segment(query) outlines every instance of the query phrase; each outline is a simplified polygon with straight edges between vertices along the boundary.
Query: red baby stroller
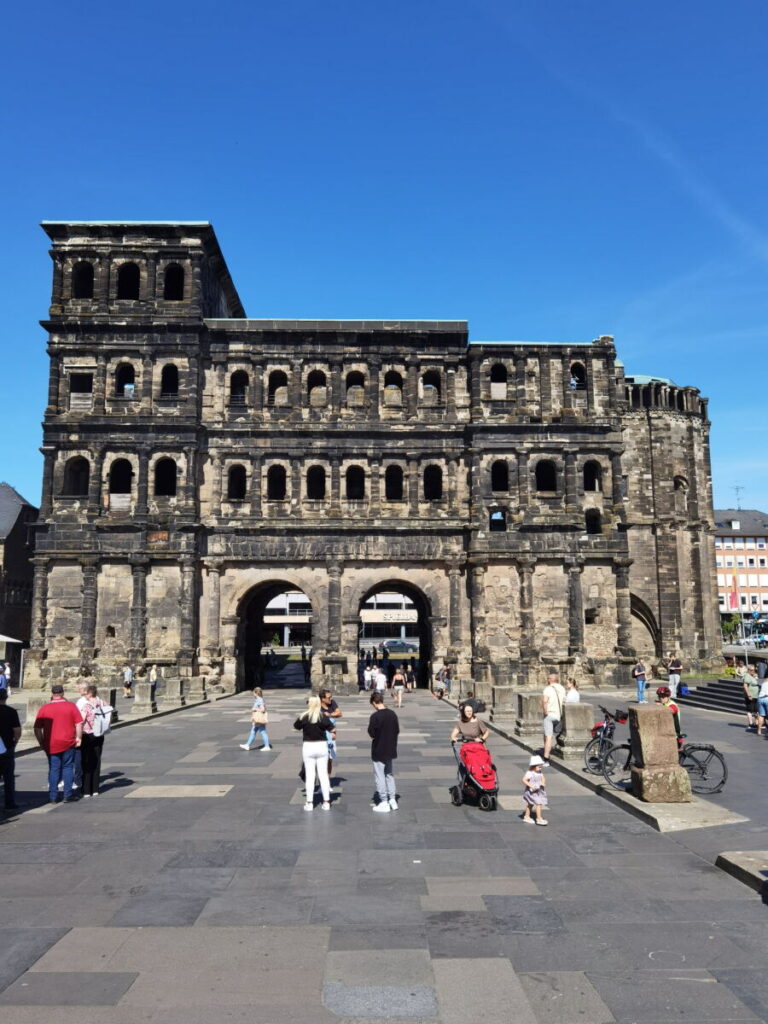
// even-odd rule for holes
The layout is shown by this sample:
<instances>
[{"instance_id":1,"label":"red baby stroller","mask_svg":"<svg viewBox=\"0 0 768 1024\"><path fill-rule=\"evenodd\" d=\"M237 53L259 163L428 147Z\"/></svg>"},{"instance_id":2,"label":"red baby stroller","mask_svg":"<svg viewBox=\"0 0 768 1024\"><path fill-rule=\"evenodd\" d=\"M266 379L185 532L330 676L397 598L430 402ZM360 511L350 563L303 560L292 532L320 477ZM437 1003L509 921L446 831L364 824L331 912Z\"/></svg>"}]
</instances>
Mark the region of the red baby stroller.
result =
<instances>
[{"instance_id":1,"label":"red baby stroller","mask_svg":"<svg viewBox=\"0 0 768 1024\"><path fill-rule=\"evenodd\" d=\"M485 812L497 809L498 781L496 768L492 761L490 753L482 742L464 742L457 750L457 742L451 742L458 769L457 784L450 789L452 803L458 807L465 801L475 803Z\"/></svg>"}]
</instances>

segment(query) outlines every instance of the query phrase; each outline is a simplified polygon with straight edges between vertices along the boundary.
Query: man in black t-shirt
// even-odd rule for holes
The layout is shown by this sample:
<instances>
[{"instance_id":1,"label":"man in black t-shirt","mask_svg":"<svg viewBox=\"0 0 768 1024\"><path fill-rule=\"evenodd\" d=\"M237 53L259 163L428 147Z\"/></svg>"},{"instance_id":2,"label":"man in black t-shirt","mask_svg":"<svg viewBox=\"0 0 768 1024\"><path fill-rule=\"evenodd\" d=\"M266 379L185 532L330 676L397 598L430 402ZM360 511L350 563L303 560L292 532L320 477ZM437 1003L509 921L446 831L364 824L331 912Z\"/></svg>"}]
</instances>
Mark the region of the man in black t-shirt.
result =
<instances>
[{"instance_id":1,"label":"man in black t-shirt","mask_svg":"<svg viewBox=\"0 0 768 1024\"><path fill-rule=\"evenodd\" d=\"M399 719L394 711L385 707L383 691L375 690L371 697L372 713L369 720L368 733L372 739L371 756L373 764L374 776L379 802L372 809L379 814L399 809L396 799L396 788L393 774L392 761L397 758L397 740L399 733Z\"/></svg>"},{"instance_id":2,"label":"man in black t-shirt","mask_svg":"<svg viewBox=\"0 0 768 1024\"><path fill-rule=\"evenodd\" d=\"M0 756L0 773L3 779L4 789L4 805L6 810L18 809L15 796L15 748L21 736L22 731L18 714L15 709L7 705L7 688L0 688L0 737L6 749L5 753Z\"/></svg>"}]
</instances>

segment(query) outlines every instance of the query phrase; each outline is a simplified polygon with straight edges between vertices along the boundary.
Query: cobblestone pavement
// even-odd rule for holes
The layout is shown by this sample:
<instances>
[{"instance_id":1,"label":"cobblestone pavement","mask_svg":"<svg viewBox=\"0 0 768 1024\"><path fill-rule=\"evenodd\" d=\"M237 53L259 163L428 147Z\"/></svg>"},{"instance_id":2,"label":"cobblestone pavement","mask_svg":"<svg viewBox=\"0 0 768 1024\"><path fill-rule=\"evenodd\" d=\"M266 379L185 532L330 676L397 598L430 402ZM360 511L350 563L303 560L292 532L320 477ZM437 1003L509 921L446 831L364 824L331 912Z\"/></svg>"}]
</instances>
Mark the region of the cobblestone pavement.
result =
<instances>
[{"instance_id":1,"label":"cobblestone pavement","mask_svg":"<svg viewBox=\"0 0 768 1024\"><path fill-rule=\"evenodd\" d=\"M374 815L365 697L343 698L335 801L331 812L305 813L298 781L299 739L290 726L306 695L284 689L269 695L272 753L240 750L248 727L249 698L243 695L115 732L106 739L104 792L98 798L55 807L44 803L45 760L39 753L18 759L19 789L29 808L0 825L2 920L0 940L0 1021L16 1024L123 1024L242 1021L252 1024L369 1024L386 1021L445 1024L755 1021L768 1018L765 907L757 896L672 836L664 836L551 769L549 827L524 826L518 817L525 753L497 736L491 740L504 794L497 813L450 805L448 790L456 772L448 741L454 710L422 693L409 696L400 714L402 732L397 771L400 811Z\"/></svg>"}]
</instances>

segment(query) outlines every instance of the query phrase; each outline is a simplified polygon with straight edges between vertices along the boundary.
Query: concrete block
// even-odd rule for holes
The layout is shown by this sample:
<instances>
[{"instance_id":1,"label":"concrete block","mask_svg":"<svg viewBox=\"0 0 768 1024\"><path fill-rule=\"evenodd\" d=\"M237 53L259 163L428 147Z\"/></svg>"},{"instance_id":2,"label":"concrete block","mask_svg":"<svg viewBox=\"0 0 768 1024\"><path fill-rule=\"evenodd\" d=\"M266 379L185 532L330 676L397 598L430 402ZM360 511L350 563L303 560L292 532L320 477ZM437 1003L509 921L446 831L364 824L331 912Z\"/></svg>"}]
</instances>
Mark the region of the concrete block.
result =
<instances>
[{"instance_id":1,"label":"concrete block","mask_svg":"<svg viewBox=\"0 0 768 1024\"><path fill-rule=\"evenodd\" d=\"M573 704L565 704L563 708L563 726L555 747L552 751L553 755L564 760L579 760L583 759L584 747L591 738L591 731L595 722L595 711L591 705L583 702Z\"/></svg>"},{"instance_id":2,"label":"concrete block","mask_svg":"<svg viewBox=\"0 0 768 1024\"><path fill-rule=\"evenodd\" d=\"M519 737L529 737L542 734L542 724L541 700L539 693L517 693L517 717L515 721L514 734Z\"/></svg>"}]
</instances>

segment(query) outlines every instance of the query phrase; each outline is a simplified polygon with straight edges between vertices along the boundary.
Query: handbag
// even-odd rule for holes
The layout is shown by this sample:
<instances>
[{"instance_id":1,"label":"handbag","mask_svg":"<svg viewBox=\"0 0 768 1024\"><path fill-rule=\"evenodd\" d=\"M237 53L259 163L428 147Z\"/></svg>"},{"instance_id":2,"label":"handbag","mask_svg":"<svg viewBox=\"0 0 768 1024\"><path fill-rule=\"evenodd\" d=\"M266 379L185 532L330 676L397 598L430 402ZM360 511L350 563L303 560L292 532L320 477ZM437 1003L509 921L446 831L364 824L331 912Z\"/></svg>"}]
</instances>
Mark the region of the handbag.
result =
<instances>
[{"instance_id":1,"label":"handbag","mask_svg":"<svg viewBox=\"0 0 768 1024\"><path fill-rule=\"evenodd\" d=\"M268 724L268 714L265 710L257 709L253 711L252 710L251 721L253 725L264 725Z\"/></svg>"}]
</instances>

